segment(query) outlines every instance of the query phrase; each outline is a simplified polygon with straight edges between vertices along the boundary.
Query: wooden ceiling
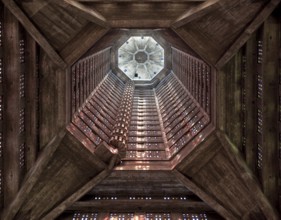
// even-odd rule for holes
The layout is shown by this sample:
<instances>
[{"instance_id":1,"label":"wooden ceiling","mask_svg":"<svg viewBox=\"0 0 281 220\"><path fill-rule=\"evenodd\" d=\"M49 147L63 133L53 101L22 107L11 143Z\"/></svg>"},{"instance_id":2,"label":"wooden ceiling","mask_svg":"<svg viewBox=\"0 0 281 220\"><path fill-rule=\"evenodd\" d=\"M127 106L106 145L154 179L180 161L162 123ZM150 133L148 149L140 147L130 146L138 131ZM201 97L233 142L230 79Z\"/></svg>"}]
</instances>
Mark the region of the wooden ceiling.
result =
<instances>
[{"instance_id":1,"label":"wooden ceiling","mask_svg":"<svg viewBox=\"0 0 281 220\"><path fill-rule=\"evenodd\" d=\"M24 0L15 2L11 0L3 0L3 2L19 20L22 24L49 56L54 63L61 67L66 67L71 65L87 52L94 44L101 48L104 43L98 42L106 35L107 39L103 41L107 43L124 34L123 30L108 31L112 29L130 28L141 29L145 28L158 29L166 29L162 32L164 38L170 41L173 45L179 46L184 44L174 41L172 34L166 34L172 30L177 35L202 58L210 64L219 68L223 66L228 61L275 8L280 0L261 1L245 0L180 0L176 1L168 0L109 0L105 1L93 0ZM189 188L198 195L204 198L225 216L235 219L239 216L249 216L248 210L255 210L257 214L261 213L261 209L266 213L271 213L270 207L263 207L263 197L258 189L254 189L258 195L253 192L249 192L254 184L247 185L249 179L253 182L249 176L237 177L237 171L241 171L242 167L235 167L233 160L237 160L237 156L232 156L226 150L221 142L225 141L220 135L214 134L210 143L215 150L209 156L205 154L203 160L212 162L207 165L213 167L203 167L199 168L193 164L187 164L188 160L179 165L173 174L166 172L158 173L154 178L154 184L161 187L162 192L154 192L156 196L177 192L177 194L186 194L193 195L185 187ZM109 194L122 194L126 188L131 190L133 196L136 178L132 172L133 183L124 177L120 177L118 172L114 172L97 187L92 190L88 195L105 194L110 189L114 190ZM243 194L249 193L252 199L260 199L260 203L254 208L250 200L240 202L239 195L221 193L225 185L229 186ZM139 190L141 187L146 187L151 180L138 179L138 193L145 194L151 194L153 186ZM224 179L216 178L212 180L213 186L204 188L207 174L211 170L215 171L213 177L221 175L225 177ZM227 203L228 210L224 210L221 206L229 197L236 201L236 206ZM220 201L210 201L210 195L221 194ZM122 185L119 189L112 187L120 179L128 185ZM182 183L171 180L174 175L182 179ZM201 187L194 188L192 181ZM200 171L200 175L194 175ZM173 185L170 189L169 183ZM222 165L216 162L221 161Z\"/></svg>"},{"instance_id":2,"label":"wooden ceiling","mask_svg":"<svg viewBox=\"0 0 281 220\"><path fill-rule=\"evenodd\" d=\"M4 4L16 15L24 26L57 64L63 66L62 64L70 65L78 59L104 35L105 35L110 28L131 28L138 29L151 28L155 29L162 28L171 28L177 34L195 51L206 61L210 64L219 68L225 64L246 41L249 37L257 28L269 15L281 0L256 1L248 0L178 0L174 1L168 0L110 0L106 1L94 0L50 0L46 1L42 0L31 0L17 1L18 6L11 0L3 0ZM54 51L58 52L54 57ZM46 41L51 45L46 45ZM19 6L18 10L14 9Z\"/></svg>"}]
</instances>

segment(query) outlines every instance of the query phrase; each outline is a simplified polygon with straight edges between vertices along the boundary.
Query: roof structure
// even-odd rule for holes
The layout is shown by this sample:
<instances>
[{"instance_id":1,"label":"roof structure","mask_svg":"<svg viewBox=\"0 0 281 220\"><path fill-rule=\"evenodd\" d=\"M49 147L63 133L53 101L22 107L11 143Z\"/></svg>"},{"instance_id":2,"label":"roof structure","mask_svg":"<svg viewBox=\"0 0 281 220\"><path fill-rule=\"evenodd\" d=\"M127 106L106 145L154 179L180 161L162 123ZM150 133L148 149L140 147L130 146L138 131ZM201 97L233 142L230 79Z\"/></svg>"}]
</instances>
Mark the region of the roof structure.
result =
<instances>
[{"instance_id":1,"label":"roof structure","mask_svg":"<svg viewBox=\"0 0 281 220\"><path fill-rule=\"evenodd\" d=\"M254 1L250 0L112 0L105 1L97 0L2 0L0 10L0 199L1 220L95 219L148 219L217 220L221 219L270 220L280 219L281 202L280 157L280 87L281 16L279 0Z\"/></svg>"}]
</instances>

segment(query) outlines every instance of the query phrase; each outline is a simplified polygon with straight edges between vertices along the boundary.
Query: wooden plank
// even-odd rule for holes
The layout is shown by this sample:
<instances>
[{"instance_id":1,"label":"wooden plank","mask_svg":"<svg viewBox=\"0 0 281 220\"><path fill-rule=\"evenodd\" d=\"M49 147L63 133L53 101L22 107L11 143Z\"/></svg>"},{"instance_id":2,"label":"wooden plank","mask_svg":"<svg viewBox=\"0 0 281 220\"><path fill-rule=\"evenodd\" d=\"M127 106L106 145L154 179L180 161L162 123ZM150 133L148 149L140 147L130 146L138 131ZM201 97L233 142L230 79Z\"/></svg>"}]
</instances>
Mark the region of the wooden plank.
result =
<instances>
[{"instance_id":1,"label":"wooden plank","mask_svg":"<svg viewBox=\"0 0 281 220\"><path fill-rule=\"evenodd\" d=\"M191 212L198 213L203 212L214 211L207 204L201 201L194 201L190 199L188 200L175 200L153 199L149 200L147 199L139 200L119 199L115 200L102 200L80 201L76 202L66 210L84 211L85 212L94 210L97 212L109 211L112 212L134 212L136 209L136 207L141 207L141 210L147 212L170 212L175 211L182 212L182 210L188 210Z\"/></svg>"},{"instance_id":2,"label":"wooden plank","mask_svg":"<svg viewBox=\"0 0 281 220\"><path fill-rule=\"evenodd\" d=\"M263 113L263 126L263 139L262 162L262 184L264 193L274 208L278 206L278 184L279 174L278 170L279 148L278 142L279 134L278 123L279 117L278 113L279 83L278 85L279 77L279 59L280 37L280 21L270 16L264 23L263 38L263 60L262 64L263 90L263 105L262 109Z\"/></svg>"},{"instance_id":3,"label":"wooden plank","mask_svg":"<svg viewBox=\"0 0 281 220\"><path fill-rule=\"evenodd\" d=\"M216 121L217 123L217 127L221 130L225 130L226 112L226 101L225 97L227 93L226 92L227 87L226 78L227 74L222 70L218 70L220 71L217 71L217 83L216 88L217 100L216 105L220 107L217 108L217 113L216 113L218 116Z\"/></svg>"},{"instance_id":4,"label":"wooden plank","mask_svg":"<svg viewBox=\"0 0 281 220\"><path fill-rule=\"evenodd\" d=\"M257 180L253 175L240 155L239 151L237 149L230 141L224 133L220 131L216 132L218 138L219 138L230 160L237 170L245 185L252 194L254 198L258 198L256 200L267 219L277 220L280 219L277 212L271 205L261 190L261 189Z\"/></svg>"},{"instance_id":5,"label":"wooden plank","mask_svg":"<svg viewBox=\"0 0 281 220\"><path fill-rule=\"evenodd\" d=\"M245 86L246 98L245 102L246 114L246 145L245 154L246 162L248 166L256 176L257 172L257 145L255 140L256 132L256 119L254 122L253 120L256 114L256 97L255 86L254 82L256 81L256 73L257 69L256 65L257 61L256 35L254 35L247 41L246 48L245 57L246 67Z\"/></svg>"},{"instance_id":6,"label":"wooden plank","mask_svg":"<svg viewBox=\"0 0 281 220\"><path fill-rule=\"evenodd\" d=\"M217 212L226 219L237 220L239 219L239 217L234 215L231 211L228 210L214 198L198 186L188 178L182 174L178 171L177 170L173 170L173 173L175 176L183 185L194 193L204 201Z\"/></svg>"},{"instance_id":7,"label":"wooden plank","mask_svg":"<svg viewBox=\"0 0 281 220\"><path fill-rule=\"evenodd\" d=\"M211 153L212 155L207 155L211 158L213 157L213 154L214 154L219 150L214 148L214 144L217 140L217 139L214 134L214 132L213 131L210 135L197 146L196 147L186 158L179 163L177 164L176 169L180 171L180 172L184 172L185 168L189 167L193 164L195 160L197 160L200 155L205 155L205 152L211 148ZM210 159L205 158L206 162ZM212 151L213 149L215 151L213 152ZM201 162L200 163L201 165Z\"/></svg>"},{"instance_id":8,"label":"wooden plank","mask_svg":"<svg viewBox=\"0 0 281 220\"><path fill-rule=\"evenodd\" d=\"M50 3L47 1L40 1L38 0L34 1L24 0L20 2L20 6L26 13L27 15L28 13L29 18L31 18L39 12L47 5Z\"/></svg>"},{"instance_id":9,"label":"wooden plank","mask_svg":"<svg viewBox=\"0 0 281 220\"><path fill-rule=\"evenodd\" d=\"M125 2L134 3L141 2L139 3L146 2L181 2L179 3L186 2L204 2L207 0L107 0L106 2L112 3L119 2ZM75 0L73 1L82 2L104 2L104 0Z\"/></svg>"},{"instance_id":10,"label":"wooden plank","mask_svg":"<svg viewBox=\"0 0 281 220\"><path fill-rule=\"evenodd\" d=\"M42 220L45 220L54 219L58 216L68 207L84 195L94 187L97 185L104 179L112 172L112 164L115 164L116 157L113 156L112 159L111 163L111 167L109 167L101 172L96 176L93 178L81 188L79 189L69 197L61 203L56 206L55 208L42 218Z\"/></svg>"},{"instance_id":11,"label":"wooden plank","mask_svg":"<svg viewBox=\"0 0 281 220\"><path fill-rule=\"evenodd\" d=\"M25 109L25 124L26 122L25 128L26 158L26 169L27 171L34 165L37 155L37 151L39 150L38 141L37 143L39 134L37 130L38 118L39 117L37 109L38 105L37 101L39 95L38 84L39 78L37 70L37 58L36 43L30 35L26 35L26 56L25 60L26 64L26 91L25 102L26 100Z\"/></svg>"},{"instance_id":12,"label":"wooden plank","mask_svg":"<svg viewBox=\"0 0 281 220\"><path fill-rule=\"evenodd\" d=\"M60 55L63 57L67 64L71 66L72 65L85 53L100 39L107 33L109 29L106 29L90 23L83 28L65 47L60 51Z\"/></svg>"},{"instance_id":13,"label":"wooden plank","mask_svg":"<svg viewBox=\"0 0 281 220\"><path fill-rule=\"evenodd\" d=\"M20 56L19 45L19 23L12 13L5 8L4 10L3 39L3 70L3 77L4 85L3 83L4 101L3 130L4 141L3 156L3 181L4 189L3 187L4 199L4 207L7 207L12 201L18 192L20 181L19 149L20 144L19 135L20 131L19 127L20 115L20 76L21 68L19 60Z\"/></svg>"},{"instance_id":14,"label":"wooden plank","mask_svg":"<svg viewBox=\"0 0 281 220\"><path fill-rule=\"evenodd\" d=\"M256 30L268 17L280 2L280 0L271 0L253 20L249 25L243 32L232 44L225 52L221 57L216 63L216 66L218 69L224 66L234 55L251 36Z\"/></svg>"},{"instance_id":15,"label":"wooden plank","mask_svg":"<svg viewBox=\"0 0 281 220\"><path fill-rule=\"evenodd\" d=\"M66 7L70 6L71 8L75 13L75 14L84 18L89 21L99 25L105 28L109 28L109 24L104 16L99 13L99 12L92 8L90 8L83 4L77 1L71 0L66 0L60 1L54 0L53 2L60 5L61 6L66 8Z\"/></svg>"},{"instance_id":16,"label":"wooden plank","mask_svg":"<svg viewBox=\"0 0 281 220\"><path fill-rule=\"evenodd\" d=\"M46 5L46 2L42 0L37 0L24 4L18 4L22 9L31 20L41 33L57 52L60 51L75 35L89 22L81 16L76 16L77 12L75 11L69 6L65 3L68 6L62 7L49 1ZM33 15L33 11L39 4L43 4L42 8Z\"/></svg>"},{"instance_id":17,"label":"wooden plank","mask_svg":"<svg viewBox=\"0 0 281 220\"><path fill-rule=\"evenodd\" d=\"M109 22L111 27L114 28L169 28L170 26L171 21L169 20L159 20L155 19L143 20L138 20L132 19L130 20L110 20Z\"/></svg>"},{"instance_id":18,"label":"wooden plank","mask_svg":"<svg viewBox=\"0 0 281 220\"><path fill-rule=\"evenodd\" d=\"M188 10L181 15L173 22L172 23L172 27L174 28L178 28L187 24L194 20L198 19L204 16L212 11L216 9L220 6L220 0L208 0L201 4Z\"/></svg>"},{"instance_id":19,"label":"wooden plank","mask_svg":"<svg viewBox=\"0 0 281 220\"><path fill-rule=\"evenodd\" d=\"M23 26L36 41L45 51L53 62L58 66L62 68L64 68L67 66L63 59L60 56L49 43L45 38L37 29L33 23L30 20L18 6L13 0L3 0L4 5L9 9Z\"/></svg>"},{"instance_id":20,"label":"wooden plank","mask_svg":"<svg viewBox=\"0 0 281 220\"><path fill-rule=\"evenodd\" d=\"M231 61L226 64L223 69L222 69L226 79L224 83L227 85L225 89L226 89L225 94L225 111L226 115L225 126L225 131L227 134L235 144L241 151L242 143L242 136L241 131L242 133L241 110L241 59L242 61L241 55L241 51L234 56ZM226 83L231 82L233 83Z\"/></svg>"},{"instance_id":21,"label":"wooden plank","mask_svg":"<svg viewBox=\"0 0 281 220\"><path fill-rule=\"evenodd\" d=\"M61 141L65 135L65 129L58 134L58 135L53 138L43 150L40 155L37 161L35 166L33 166L26 176L24 181L20 190L17 194L16 197L11 204L6 210L3 214L3 219L10 220L14 219L14 217L17 213L20 208L27 197L43 171L45 170L46 166L48 163L50 158L51 158L58 147Z\"/></svg>"},{"instance_id":22,"label":"wooden plank","mask_svg":"<svg viewBox=\"0 0 281 220\"><path fill-rule=\"evenodd\" d=\"M40 51L40 60L39 64L40 74L40 81L39 106L40 112L40 124L39 128L40 138L39 137L40 144L40 148L46 146L49 142L61 129L65 127L67 123L66 118L66 81L66 74L67 68L63 69L57 68L44 51Z\"/></svg>"},{"instance_id":23,"label":"wooden plank","mask_svg":"<svg viewBox=\"0 0 281 220\"><path fill-rule=\"evenodd\" d=\"M205 48L205 45L201 44L198 43L186 30L182 28L176 29L172 28L173 31L196 53L207 63L212 66L214 66L215 62L211 56L212 52L211 50ZM203 53L202 51L206 51L207 49L208 51L207 53Z\"/></svg>"}]
</instances>

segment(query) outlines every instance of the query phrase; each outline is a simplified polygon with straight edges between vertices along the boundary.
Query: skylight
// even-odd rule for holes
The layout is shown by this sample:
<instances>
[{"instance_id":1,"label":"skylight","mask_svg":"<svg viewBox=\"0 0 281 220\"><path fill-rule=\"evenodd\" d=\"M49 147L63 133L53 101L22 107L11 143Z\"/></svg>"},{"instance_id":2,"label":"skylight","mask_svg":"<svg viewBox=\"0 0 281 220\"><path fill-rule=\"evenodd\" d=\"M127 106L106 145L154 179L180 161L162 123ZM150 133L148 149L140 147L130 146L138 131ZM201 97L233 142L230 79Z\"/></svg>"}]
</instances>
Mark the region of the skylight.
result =
<instances>
[{"instance_id":1,"label":"skylight","mask_svg":"<svg viewBox=\"0 0 281 220\"><path fill-rule=\"evenodd\" d=\"M118 49L118 66L130 79L135 80L151 80L163 69L164 65L164 50L159 43L156 42L152 37L146 36L137 36L131 37Z\"/></svg>"}]
</instances>

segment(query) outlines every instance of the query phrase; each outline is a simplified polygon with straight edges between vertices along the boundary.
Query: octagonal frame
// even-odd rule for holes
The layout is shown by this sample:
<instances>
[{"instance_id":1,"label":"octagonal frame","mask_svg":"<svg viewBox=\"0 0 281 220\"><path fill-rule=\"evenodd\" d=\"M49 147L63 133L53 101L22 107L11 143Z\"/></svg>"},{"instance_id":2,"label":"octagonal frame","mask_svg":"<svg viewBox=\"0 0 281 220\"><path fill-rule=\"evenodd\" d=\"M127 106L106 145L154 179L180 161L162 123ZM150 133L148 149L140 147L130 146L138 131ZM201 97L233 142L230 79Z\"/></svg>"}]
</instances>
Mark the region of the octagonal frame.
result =
<instances>
[{"instance_id":1,"label":"octagonal frame","mask_svg":"<svg viewBox=\"0 0 281 220\"><path fill-rule=\"evenodd\" d=\"M215 88L217 71L215 67L207 62L197 54L200 59L201 59L209 65L211 69L211 102L211 106L210 121L202 131L196 136L183 148L173 157L168 160L164 161L150 162L152 161L143 162L138 166L137 166L129 161L123 161L122 165L114 168L117 170L172 170L181 162L190 155L192 155L196 148L204 144L206 139L216 131L216 111L215 107L216 99L216 90ZM149 81L134 81L136 88L138 87L155 88L159 82L169 74L172 70L172 49L173 45L168 41L165 40L157 30L126 30L127 34L119 38L111 47L111 68L114 73L125 83L130 80L117 66L118 60L118 48L128 40L132 36L140 36L144 35L153 37L164 48L165 52L164 69L151 80Z\"/></svg>"},{"instance_id":2,"label":"octagonal frame","mask_svg":"<svg viewBox=\"0 0 281 220\"><path fill-rule=\"evenodd\" d=\"M147 36L152 37L164 50L165 55L164 58L164 66L162 70L154 77L150 80L140 80L134 81L136 86L149 86L149 85L153 87L157 84L167 75L168 75L169 71L171 68L171 48L167 42L160 36L160 34L153 30L147 30L143 29L145 30L128 30L128 34L125 36L119 39L113 47L112 45L112 69L121 80L125 82L129 80L131 80L118 66L118 50L130 37L134 37Z\"/></svg>"},{"instance_id":3,"label":"octagonal frame","mask_svg":"<svg viewBox=\"0 0 281 220\"><path fill-rule=\"evenodd\" d=\"M149 81L155 77L164 67L164 60L165 52L163 47L151 36L142 35L140 36L132 36L123 44L118 49L118 68L122 70L131 80L136 81L142 80Z\"/></svg>"}]
</instances>

